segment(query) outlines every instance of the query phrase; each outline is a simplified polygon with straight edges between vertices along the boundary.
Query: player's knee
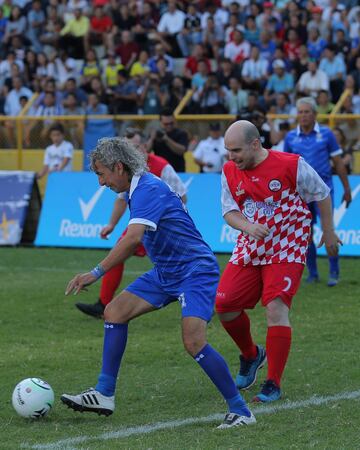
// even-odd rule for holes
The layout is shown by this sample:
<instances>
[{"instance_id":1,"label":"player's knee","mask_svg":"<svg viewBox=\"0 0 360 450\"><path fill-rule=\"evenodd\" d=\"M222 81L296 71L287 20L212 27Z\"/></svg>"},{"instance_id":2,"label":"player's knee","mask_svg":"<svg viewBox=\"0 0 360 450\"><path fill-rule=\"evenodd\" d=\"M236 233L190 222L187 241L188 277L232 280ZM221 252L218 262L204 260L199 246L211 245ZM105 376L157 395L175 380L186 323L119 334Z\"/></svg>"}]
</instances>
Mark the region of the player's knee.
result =
<instances>
[{"instance_id":1,"label":"player's knee","mask_svg":"<svg viewBox=\"0 0 360 450\"><path fill-rule=\"evenodd\" d=\"M266 306L266 313L268 325L271 326L281 325L288 326L289 324L289 308L280 298L276 298Z\"/></svg>"},{"instance_id":2,"label":"player's knee","mask_svg":"<svg viewBox=\"0 0 360 450\"><path fill-rule=\"evenodd\" d=\"M183 342L185 350L191 355L194 356L198 354L204 347L206 343L205 338L198 336L189 335L187 336L183 336Z\"/></svg>"},{"instance_id":3,"label":"player's knee","mask_svg":"<svg viewBox=\"0 0 360 450\"><path fill-rule=\"evenodd\" d=\"M113 323L127 323L129 320L124 313L117 308L116 309L115 304L110 303L105 307L104 314L104 319L106 322Z\"/></svg>"}]
</instances>

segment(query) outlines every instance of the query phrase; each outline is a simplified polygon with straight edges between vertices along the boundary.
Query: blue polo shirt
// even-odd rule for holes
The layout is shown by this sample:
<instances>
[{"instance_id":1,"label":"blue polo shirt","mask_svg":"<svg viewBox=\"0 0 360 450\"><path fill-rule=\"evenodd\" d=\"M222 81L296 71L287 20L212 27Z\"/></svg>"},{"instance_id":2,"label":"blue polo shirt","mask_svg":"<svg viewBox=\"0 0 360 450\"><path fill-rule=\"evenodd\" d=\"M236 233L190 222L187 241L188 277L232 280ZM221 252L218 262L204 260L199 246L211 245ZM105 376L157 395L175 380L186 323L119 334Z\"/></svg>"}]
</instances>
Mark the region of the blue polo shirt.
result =
<instances>
[{"instance_id":1,"label":"blue polo shirt","mask_svg":"<svg viewBox=\"0 0 360 450\"><path fill-rule=\"evenodd\" d=\"M297 154L303 157L308 164L315 170L329 187L331 189L333 188L332 179L332 169L330 163L330 158L342 154L342 151L338 144L334 135L328 127L320 125L316 122L313 130L308 134L303 133L299 126L295 129L289 132L285 138L284 145L284 150L285 152Z\"/></svg>"}]
</instances>

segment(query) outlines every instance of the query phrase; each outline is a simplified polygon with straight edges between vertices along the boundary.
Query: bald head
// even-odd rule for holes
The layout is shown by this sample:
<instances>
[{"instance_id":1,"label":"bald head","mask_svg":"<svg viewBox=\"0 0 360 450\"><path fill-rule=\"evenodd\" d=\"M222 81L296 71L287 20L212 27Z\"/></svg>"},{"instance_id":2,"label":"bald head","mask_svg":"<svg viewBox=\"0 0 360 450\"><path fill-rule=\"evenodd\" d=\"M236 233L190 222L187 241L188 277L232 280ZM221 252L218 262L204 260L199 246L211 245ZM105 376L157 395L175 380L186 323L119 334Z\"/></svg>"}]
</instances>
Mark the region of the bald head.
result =
<instances>
[{"instance_id":1,"label":"bald head","mask_svg":"<svg viewBox=\"0 0 360 450\"><path fill-rule=\"evenodd\" d=\"M243 144L249 144L255 139L260 139L260 135L255 125L250 122L246 120L239 120L232 124L228 129L225 134L225 141L227 140L240 142Z\"/></svg>"},{"instance_id":2,"label":"bald head","mask_svg":"<svg viewBox=\"0 0 360 450\"><path fill-rule=\"evenodd\" d=\"M232 124L227 130L224 137L225 148L229 151L229 159L233 161L240 170L248 170L254 167L267 156L268 152L262 148L259 132L255 125L248 121L244 120L240 120Z\"/></svg>"}]
</instances>

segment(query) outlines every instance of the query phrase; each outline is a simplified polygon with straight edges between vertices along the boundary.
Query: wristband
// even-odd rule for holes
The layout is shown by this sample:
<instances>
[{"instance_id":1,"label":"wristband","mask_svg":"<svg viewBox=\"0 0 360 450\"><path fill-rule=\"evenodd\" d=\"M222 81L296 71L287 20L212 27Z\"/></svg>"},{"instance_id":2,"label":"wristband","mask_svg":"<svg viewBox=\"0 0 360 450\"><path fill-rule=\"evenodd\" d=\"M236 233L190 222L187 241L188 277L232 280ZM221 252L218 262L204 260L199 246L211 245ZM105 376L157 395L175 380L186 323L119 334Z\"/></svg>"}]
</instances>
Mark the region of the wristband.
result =
<instances>
[{"instance_id":1,"label":"wristband","mask_svg":"<svg viewBox=\"0 0 360 450\"><path fill-rule=\"evenodd\" d=\"M92 269L90 273L97 279L101 278L105 273L105 270L103 268L99 263L94 269Z\"/></svg>"}]
</instances>

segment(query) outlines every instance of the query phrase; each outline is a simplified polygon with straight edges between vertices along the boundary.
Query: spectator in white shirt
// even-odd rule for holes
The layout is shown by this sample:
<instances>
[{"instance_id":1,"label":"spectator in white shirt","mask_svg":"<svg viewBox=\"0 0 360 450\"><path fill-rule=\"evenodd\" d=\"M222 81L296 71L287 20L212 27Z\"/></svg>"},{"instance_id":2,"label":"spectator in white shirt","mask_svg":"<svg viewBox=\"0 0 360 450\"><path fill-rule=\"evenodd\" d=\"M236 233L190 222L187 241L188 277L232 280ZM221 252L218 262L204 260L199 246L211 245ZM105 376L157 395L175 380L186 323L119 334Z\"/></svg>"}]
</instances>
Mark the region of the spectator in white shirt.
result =
<instances>
[{"instance_id":1,"label":"spectator in white shirt","mask_svg":"<svg viewBox=\"0 0 360 450\"><path fill-rule=\"evenodd\" d=\"M258 46L252 46L251 49L250 58L245 61L242 68L242 77L245 89L257 90L261 92L264 90L267 81L268 75L268 69L269 65L267 60L263 58L260 58L260 52Z\"/></svg>"},{"instance_id":2,"label":"spectator in white shirt","mask_svg":"<svg viewBox=\"0 0 360 450\"><path fill-rule=\"evenodd\" d=\"M76 61L72 58L68 56L66 50L61 50L59 56L55 60L55 64L57 80L59 85L59 88L62 89L68 79L72 78L77 79L79 75L77 70Z\"/></svg>"},{"instance_id":3,"label":"spectator in white shirt","mask_svg":"<svg viewBox=\"0 0 360 450\"><path fill-rule=\"evenodd\" d=\"M181 52L178 46L176 39L177 34L181 32L184 26L186 16L184 12L178 9L177 10L176 0L168 0L168 7L167 11L161 17L157 28L159 41L164 44L168 52L174 56L182 56Z\"/></svg>"},{"instance_id":4,"label":"spectator in white shirt","mask_svg":"<svg viewBox=\"0 0 360 450\"><path fill-rule=\"evenodd\" d=\"M241 63L250 56L250 45L248 41L244 40L244 34L239 30L233 30L233 40L226 44L224 51L224 56L230 59L236 63Z\"/></svg>"},{"instance_id":5,"label":"spectator in white shirt","mask_svg":"<svg viewBox=\"0 0 360 450\"><path fill-rule=\"evenodd\" d=\"M209 17L213 17L215 23L215 27L224 31L229 21L229 14L227 10L222 8L217 7L216 2L208 0L205 5L206 11L202 14L201 21L201 26L203 30L207 27L207 20Z\"/></svg>"},{"instance_id":6,"label":"spectator in white shirt","mask_svg":"<svg viewBox=\"0 0 360 450\"><path fill-rule=\"evenodd\" d=\"M18 66L21 73L24 71L24 62L17 58L16 59L16 55L14 51L9 51L6 56L6 57L7 58L0 62L0 87L2 86L5 80L11 76L11 69L13 64L16 63Z\"/></svg>"},{"instance_id":7,"label":"spectator in white shirt","mask_svg":"<svg viewBox=\"0 0 360 450\"><path fill-rule=\"evenodd\" d=\"M12 79L13 88L6 97L4 107L4 111L7 116L16 116L20 113L21 109L20 98L24 96L28 98L31 98L33 94L31 90L24 86L23 85L21 78L17 76ZM15 143L15 139L14 132L15 122L10 120L5 122L5 130L8 140L10 147L14 147Z\"/></svg>"},{"instance_id":8,"label":"spectator in white shirt","mask_svg":"<svg viewBox=\"0 0 360 450\"><path fill-rule=\"evenodd\" d=\"M48 146L45 151L43 168L36 174L38 180L47 174L58 171L71 171L72 167L73 153L74 149L72 144L64 139L64 129L62 125L58 123L51 125L49 131L49 135L52 145Z\"/></svg>"},{"instance_id":9,"label":"spectator in white shirt","mask_svg":"<svg viewBox=\"0 0 360 450\"><path fill-rule=\"evenodd\" d=\"M209 136L207 139L201 140L195 149L193 154L195 161L199 166L201 172L208 173L221 173L223 165L225 161L227 153L224 144L224 139L221 133L220 123L212 123L209 127Z\"/></svg>"},{"instance_id":10,"label":"spectator in white shirt","mask_svg":"<svg viewBox=\"0 0 360 450\"><path fill-rule=\"evenodd\" d=\"M318 94L321 90L329 91L329 78L326 73L319 69L316 60L311 60L308 64L308 71L302 74L298 82L297 91L305 96L311 96L316 98Z\"/></svg>"},{"instance_id":11,"label":"spectator in white shirt","mask_svg":"<svg viewBox=\"0 0 360 450\"><path fill-rule=\"evenodd\" d=\"M40 117L49 117L49 119L41 120L37 121L33 120L26 124L24 128L24 140L25 146L29 147L30 143L31 131L37 126L39 126L40 136L43 141L48 136L49 130L54 123L53 117L63 115L63 107L56 103L56 96L54 92L50 91L46 91L44 98L43 103L38 106L35 111L34 115Z\"/></svg>"}]
</instances>

